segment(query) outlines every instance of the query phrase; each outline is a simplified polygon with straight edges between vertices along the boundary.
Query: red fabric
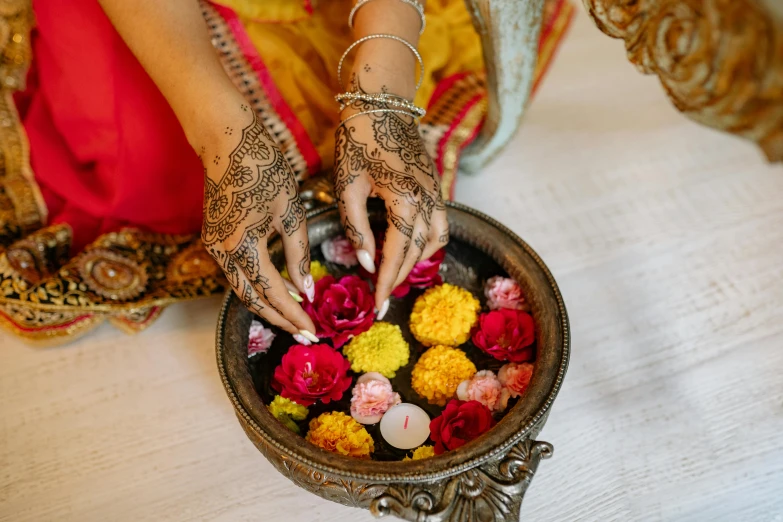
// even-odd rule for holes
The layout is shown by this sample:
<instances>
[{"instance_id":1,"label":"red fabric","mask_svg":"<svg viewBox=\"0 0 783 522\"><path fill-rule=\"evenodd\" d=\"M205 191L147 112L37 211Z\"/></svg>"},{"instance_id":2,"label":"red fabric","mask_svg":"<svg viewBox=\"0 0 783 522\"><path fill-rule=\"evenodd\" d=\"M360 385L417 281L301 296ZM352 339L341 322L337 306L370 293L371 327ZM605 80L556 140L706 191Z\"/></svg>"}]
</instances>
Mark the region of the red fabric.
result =
<instances>
[{"instance_id":1,"label":"red fabric","mask_svg":"<svg viewBox=\"0 0 783 522\"><path fill-rule=\"evenodd\" d=\"M74 229L74 248L79 248L100 234L130 225L162 233L194 233L200 230L203 187L202 168L168 104L111 25L96 0L71 0L68 9L62 9L62 0L35 0L33 4L38 30L34 40L34 72L24 124L31 144L31 163L50 213L50 223L68 222Z\"/></svg>"}]
</instances>

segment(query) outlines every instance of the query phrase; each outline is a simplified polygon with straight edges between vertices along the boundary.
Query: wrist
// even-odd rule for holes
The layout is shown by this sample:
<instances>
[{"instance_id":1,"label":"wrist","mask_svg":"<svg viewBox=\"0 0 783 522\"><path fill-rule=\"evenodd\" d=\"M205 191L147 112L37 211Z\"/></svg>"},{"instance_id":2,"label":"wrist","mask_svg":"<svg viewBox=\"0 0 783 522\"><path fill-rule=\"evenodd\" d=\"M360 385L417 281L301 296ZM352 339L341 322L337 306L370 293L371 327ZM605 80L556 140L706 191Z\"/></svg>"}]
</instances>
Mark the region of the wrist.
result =
<instances>
[{"instance_id":1,"label":"wrist","mask_svg":"<svg viewBox=\"0 0 783 522\"><path fill-rule=\"evenodd\" d=\"M351 70L351 77L356 79L356 84L353 88L372 93L388 92L411 100L415 96L416 88L416 79L418 63L414 54L401 43L388 39L376 39L362 43Z\"/></svg>"},{"instance_id":2,"label":"wrist","mask_svg":"<svg viewBox=\"0 0 783 522\"><path fill-rule=\"evenodd\" d=\"M358 83L352 87L373 93L386 92L411 99L415 96L418 64L417 54L407 47L407 43L413 50L418 46L419 36L423 21L416 9L398 0L374 0L364 4L356 12L354 20L354 36L356 40L373 35L392 35L400 41L389 38L377 38L366 41L358 46L351 73Z\"/></svg>"},{"instance_id":3,"label":"wrist","mask_svg":"<svg viewBox=\"0 0 783 522\"><path fill-rule=\"evenodd\" d=\"M250 105L232 85L230 89L225 89L209 98L193 104L186 112L179 116L179 120L188 141L192 148L198 152L202 147L223 139L227 136L226 132L230 129L240 130L249 122L252 115Z\"/></svg>"}]
</instances>

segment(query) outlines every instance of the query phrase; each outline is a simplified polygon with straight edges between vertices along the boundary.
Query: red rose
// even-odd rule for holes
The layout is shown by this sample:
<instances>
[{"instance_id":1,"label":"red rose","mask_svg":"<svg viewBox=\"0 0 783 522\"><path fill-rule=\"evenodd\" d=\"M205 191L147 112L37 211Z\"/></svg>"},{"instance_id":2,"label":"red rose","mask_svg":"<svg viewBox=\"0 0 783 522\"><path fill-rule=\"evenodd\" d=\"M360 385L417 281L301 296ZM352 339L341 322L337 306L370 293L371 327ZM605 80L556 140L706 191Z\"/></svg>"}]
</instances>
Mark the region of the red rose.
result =
<instances>
[{"instance_id":1,"label":"red rose","mask_svg":"<svg viewBox=\"0 0 783 522\"><path fill-rule=\"evenodd\" d=\"M489 409L478 401L464 401L453 399L448 403L440 416L432 420L430 424L430 437L435 443L434 454L441 454L446 451L456 449L486 432L496 424Z\"/></svg>"},{"instance_id":2,"label":"red rose","mask_svg":"<svg viewBox=\"0 0 783 522\"><path fill-rule=\"evenodd\" d=\"M396 298L400 298L404 297L409 293L411 288L428 288L442 283L442 279L439 273L440 267L445 257L445 250L440 249L428 259L416 263L404 281L392 291L391 295ZM380 266L380 261L383 245L383 239L376 239L376 257L375 262L376 266ZM363 276L371 279L376 285L378 273L371 274L362 269L360 271Z\"/></svg>"},{"instance_id":3,"label":"red rose","mask_svg":"<svg viewBox=\"0 0 783 522\"><path fill-rule=\"evenodd\" d=\"M303 303L304 309L312 319L316 327L316 336L331 338L335 348L339 348L353 335L357 335L369 329L374 321L374 299L368 283L355 275L343 276L338 282L333 276L325 276L315 284L315 297L312 303L307 302Z\"/></svg>"},{"instance_id":4,"label":"red rose","mask_svg":"<svg viewBox=\"0 0 783 522\"><path fill-rule=\"evenodd\" d=\"M333 400L340 400L344 392L351 384L352 378L346 375L351 363L334 349L327 345L319 344L310 346L298 345L293 345L283 357L280 365L275 368L271 386L284 397L292 400L304 406L309 406L319 400L326 404Z\"/></svg>"},{"instance_id":5,"label":"red rose","mask_svg":"<svg viewBox=\"0 0 783 522\"><path fill-rule=\"evenodd\" d=\"M533 344L535 340L535 325L531 315L523 311L507 309L499 309L481 315L479 319L479 326L472 336L473 343L486 353L499 360L506 360L514 362L523 362L533 360Z\"/></svg>"}]
</instances>

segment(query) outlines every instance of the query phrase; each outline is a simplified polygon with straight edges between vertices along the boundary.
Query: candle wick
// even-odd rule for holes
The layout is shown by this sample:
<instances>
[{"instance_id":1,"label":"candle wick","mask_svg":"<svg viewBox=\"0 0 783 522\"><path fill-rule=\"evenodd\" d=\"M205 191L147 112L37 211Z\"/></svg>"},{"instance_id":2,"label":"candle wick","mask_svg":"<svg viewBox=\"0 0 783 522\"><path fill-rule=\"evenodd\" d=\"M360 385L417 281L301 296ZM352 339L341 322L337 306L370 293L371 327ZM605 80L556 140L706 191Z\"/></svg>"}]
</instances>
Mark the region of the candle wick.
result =
<instances>
[{"instance_id":1,"label":"candle wick","mask_svg":"<svg viewBox=\"0 0 783 522\"><path fill-rule=\"evenodd\" d=\"M409 416L406 416L405 419L404 425L404 429L407 429L408 424Z\"/></svg>"}]
</instances>

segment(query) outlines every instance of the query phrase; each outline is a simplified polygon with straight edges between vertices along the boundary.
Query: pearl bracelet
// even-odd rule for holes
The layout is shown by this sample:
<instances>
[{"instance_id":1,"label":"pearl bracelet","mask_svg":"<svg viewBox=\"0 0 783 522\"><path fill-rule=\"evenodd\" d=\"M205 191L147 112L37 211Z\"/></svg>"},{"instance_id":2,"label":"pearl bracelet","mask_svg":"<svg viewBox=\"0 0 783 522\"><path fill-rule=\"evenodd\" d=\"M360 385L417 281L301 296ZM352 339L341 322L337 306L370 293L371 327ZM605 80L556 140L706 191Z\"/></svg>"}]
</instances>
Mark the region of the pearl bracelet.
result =
<instances>
[{"instance_id":1,"label":"pearl bracelet","mask_svg":"<svg viewBox=\"0 0 783 522\"><path fill-rule=\"evenodd\" d=\"M340 103L340 111L344 110L347 106L346 101L350 102L360 100L372 104L378 105L382 104L403 109L408 111L416 117L420 118L426 115L426 110L415 105L406 99L393 94L385 93L369 93L347 92L335 96L335 100Z\"/></svg>"}]
</instances>

